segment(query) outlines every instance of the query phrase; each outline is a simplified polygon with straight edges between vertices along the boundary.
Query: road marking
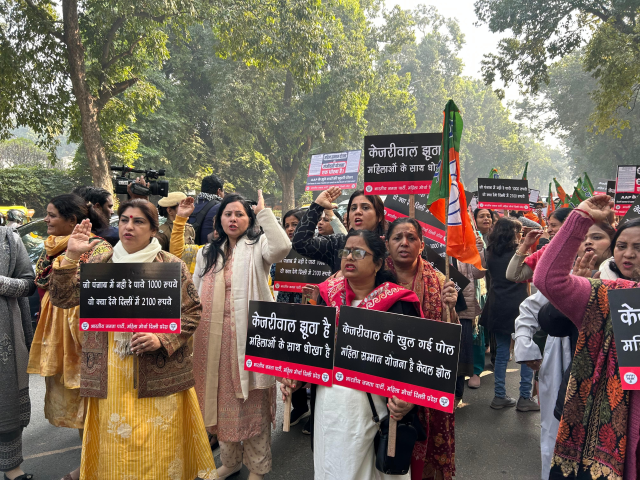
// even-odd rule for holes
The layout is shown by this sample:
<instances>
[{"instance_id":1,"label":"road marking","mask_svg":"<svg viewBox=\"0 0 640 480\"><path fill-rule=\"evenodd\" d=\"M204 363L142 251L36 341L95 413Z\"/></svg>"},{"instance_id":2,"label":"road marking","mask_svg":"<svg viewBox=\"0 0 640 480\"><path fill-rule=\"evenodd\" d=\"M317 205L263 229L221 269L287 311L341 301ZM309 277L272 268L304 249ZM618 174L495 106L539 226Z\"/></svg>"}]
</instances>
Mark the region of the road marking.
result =
<instances>
[{"instance_id":1,"label":"road marking","mask_svg":"<svg viewBox=\"0 0 640 480\"><path fill-rule=\"evenodd\" d=\"M24 457L24 460L28 460L41 457L46 456L62 453L74 450L81 449L83 445L78 445L76 446L70 447L62 449L52 451L44 452L27 456Z\"/></svg>"}]
</instances>

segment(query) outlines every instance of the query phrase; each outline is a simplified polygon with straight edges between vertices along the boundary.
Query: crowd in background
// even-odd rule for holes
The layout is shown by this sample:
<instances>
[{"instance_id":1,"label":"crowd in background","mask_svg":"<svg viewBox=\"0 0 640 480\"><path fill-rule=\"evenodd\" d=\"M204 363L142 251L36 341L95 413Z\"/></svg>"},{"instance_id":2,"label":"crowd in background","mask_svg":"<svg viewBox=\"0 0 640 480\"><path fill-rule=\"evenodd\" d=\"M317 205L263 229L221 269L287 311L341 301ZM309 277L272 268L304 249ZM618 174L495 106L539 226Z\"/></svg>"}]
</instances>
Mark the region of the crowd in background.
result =
<instances>
[{"instance_id":1,"label":"crowd in background","mask_svg":"<svg viewBox=\"0 0 640 480\"><path fill-rule=\"evenodd\" d=\"M277 219L260 194L255 202L224 190L223 181L214 175L205 177L197 199L172 191L156 205L134 194L117 206L117 227L109 226L115 203L110 191L88 186L52 198L47 208L45 249L33 270L13 223L0 229L0 468L8 480L34 478L22 470L22 432L30 420L29 373L45 377L45 417L53 426L77 429L82 440L81 464L63 479L196 479L227 478L247 466L251 480L262 479L271 469L271 432L276 426L276 399L292 395L291 425L304 421L303 432L311 436L315 478L343 480L378 479L449 479L455 476L455 415L335 385L329 388L243 370L250 301L307 302L339 308L344 305L461 324L462 330L455 398L458 406L466 388L482 388L481 374L488 369L494 372L494 397L489 406L495 410L541 411L541 478L636 479L639 466L640 396L621 387L607 297L608 289L635 288L640 277L640 219L617 225L608 196L592 197L572 210L559 208L546 218L478 208L472 213L483 270L452 259L452 265L470 281L462 292L427 261L422 226L412 218L386 222L383 199L357 190L351 195L343 218L335 209L340 188L324 190L308 208L290 210ZM79 268L81 264L175 262L181 266L181 332L177 334L79 331ZM376 469L374 442L378 428L371 411L382 421L390 417L416 430L418 439L405 452L409 468L405 475L389 475ZM272 292L275 265L292 251L330 266L332 276L320 285L308 285L303 293ZM520 383L516 399L505 388L508 361L520 363ZM37 288L40 298L40 317L34 333L26 300ZM222 465L216 468L211 450L218 443Z\"/></svg>"}]
</instances>

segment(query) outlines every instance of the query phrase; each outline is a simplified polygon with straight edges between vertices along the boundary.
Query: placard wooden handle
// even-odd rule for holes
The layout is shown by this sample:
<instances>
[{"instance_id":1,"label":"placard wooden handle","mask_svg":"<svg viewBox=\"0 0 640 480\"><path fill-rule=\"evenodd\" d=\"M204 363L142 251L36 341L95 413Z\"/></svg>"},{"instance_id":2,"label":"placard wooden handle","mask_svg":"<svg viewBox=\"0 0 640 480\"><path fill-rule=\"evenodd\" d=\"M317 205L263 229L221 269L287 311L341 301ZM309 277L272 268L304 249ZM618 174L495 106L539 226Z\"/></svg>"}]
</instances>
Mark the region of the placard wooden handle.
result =
<instances>
[{"instance_id":1,"label":"placard wooden handle","mask_svg":"<svg viewBox=\"0 0 640 480\"><path fill-rule=\"evenodd\" d=\"M285 387L288 394L284 406L284 413L283 432L290 432L290 419L291 411L292 395L292 391L290 387Z\"/></svg>"},{"instance_id":2,"label":"placard wooden handle","mask_svg":"<svg viewBox=\"0 0 640 480\"><path fill-rule=\"evenodd\" d=\"M388 445L387 456L391 457L395 457L396 443L396 437L397 421L390 417L389 422Z\"/></svg>"}]
</instances>

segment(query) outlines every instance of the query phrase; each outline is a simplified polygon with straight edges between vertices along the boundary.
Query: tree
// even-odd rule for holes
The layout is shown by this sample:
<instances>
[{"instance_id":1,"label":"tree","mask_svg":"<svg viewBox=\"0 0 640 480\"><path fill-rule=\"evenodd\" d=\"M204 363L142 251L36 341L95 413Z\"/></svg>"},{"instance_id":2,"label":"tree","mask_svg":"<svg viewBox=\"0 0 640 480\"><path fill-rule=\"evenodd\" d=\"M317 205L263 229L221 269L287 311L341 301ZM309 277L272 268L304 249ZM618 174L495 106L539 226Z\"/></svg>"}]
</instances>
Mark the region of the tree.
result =
<instances>
[{"instance_id":1,"label":"tree","mask_svg":"<svg viewBox=\"0 0 640 480\"><path fill-rule=\"evenodd\" d=\"M219 53L262 67L270 65L286 68L305 89L313 83L329 49L319 22L324 18L324 8L318 0L267 0L223 1L193 0L129 2L125 0L87 1L81 4L75 0L0 0L0 89L4 92L0 102L0 138L6 138L8 131L18 125L27 125L43 137L42 144L52 148L67 122L71 123L73 140L82 139L95 185L111 188L108 153L117 153L125 162L136 159L137 137L127 132L126 124L140 113L147 113L157 106L160 94L147 79L149 71L159 68L168 57L166 42L170 32L177 41L189 40L185 29L190 24L210 20L219 40ZM57 6L62 10L62 18L58 19Z\"/></svg>"},{"instance_id":2,"label":"tree","mask_svg":"<svg viewBox=\"0 0 640 480\"><path fill-rule=\"evenodd\" d=\"M47 152L40 149L33 141L23 138L17 138L0 142L0 168L7 168L15 166L35 166L48 167L50 164Z\"/></svg>"},{"instance_id":3,"label":"tree","mask_svg":"<svg viewBox=\"0 0 640 480\"><path fill-rule=\"evenodd\" d=\"M616 120L618 110L633 108L640 86L640 43L638 39L640 29L638 4L634 1L561 0L554 2L535 0L524 2L517 0L476 0L475 10L479 20L487 24L492 32L510 32L510 36L500 41L497 54L486 55L483 64L483 77L488 84L493 83L498 75L505 84L517 83L524 92L535 94L549 81L549 64L585 46L584 67L598 79L598 89L594 92L595 108L592 119L599 128L625 128L627 123Z\"/></svg>"},{"instance_id":4,"label":"tree","mask_svg":"<svg viewBox=\"0 0 640 480\"><path fill-rule=\"evenodd\" d=\"M518 104L518 119L525 121L538 133L549 132L560 136L567 147L567 154L576 177L587 171L592 179L614 179L616 174L616 166L620 164L635 164L640 153L640 111L634 109L620 118L627 122L627 128L615 135L609 130L605 131L593 126L590 120L597 106L591 96L598 88L598 81L584 69L583 51L578 51L566 56L549 67L549 83L541 87L539 95L533 98L526 98Z\"/></svg>"}]
</instances>

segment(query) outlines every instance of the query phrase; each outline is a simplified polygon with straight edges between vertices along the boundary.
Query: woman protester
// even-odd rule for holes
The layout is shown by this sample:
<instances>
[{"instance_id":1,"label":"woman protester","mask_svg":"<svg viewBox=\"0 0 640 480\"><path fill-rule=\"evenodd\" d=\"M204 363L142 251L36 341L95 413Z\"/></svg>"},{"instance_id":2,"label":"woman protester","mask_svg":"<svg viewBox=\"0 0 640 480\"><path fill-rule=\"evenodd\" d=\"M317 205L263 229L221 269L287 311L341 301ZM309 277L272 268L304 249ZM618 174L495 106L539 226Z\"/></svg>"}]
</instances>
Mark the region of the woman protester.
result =
<instances>
[{"instance_id":1,"label":"woman protester","mask_svg":"<svg viewBox=\"0 0 640 480\"><path fill-rule=\"evenodd\" d=\"M441 321L457 322L458 317L455 311L457 296L453 281L446 281L445 276L438 272L427 262L423 260L421 256L424 246L421 227L415 219L401 218L391 223L388 230L386 244L390 256L386 259L388 269L397 276L397 284L416 293L420 302L424 318ZM418 417L427 437L425 441L417 442L414 448L411 466L411 480L419 480L426 478L451 479L455 474L455 415L423 407L418 407ZM468 334L469 338L471 334L470 328Z\"/></svg>"},{"instance_id":2,"label":"woman protester","mask_svg":"<svg viewBox=\"0 0 640 480\"><path fill-rule=\"evenodd\" d=\"M35 282L41 299L40 314L30 351L27 373L44 376L46 390L44 404L45 417L53 426L79 429L81 438L86 413L85 399L80 396L82 349L79 334L79 306L75 305L63 307L54 303L51 297L51 283L54 261L67 255L68 243L75 227L85 219L100 225L102 220L93 209L87 207L85 200L74 194L64 194L53 198L47 206L47 213L43 221L47 224L48 236L44 243L44 250L36 265L36 275ZM99 237L91 235L95 240L87 244L88 250L77 259L79 264L90 263L101 256L112 251L111 245ZM79 476L79 468L68 474L67 479L77 480Z\"/></svg>"},{"instance_id":3,"label":"woman protester","mask_svg":"<svg viewBox=\"0 0 640 480\"><path fill-rule=\"evenodd\" d=\"M0 392L0 471L4 472L4 478L10 480L31 480L34 476L26 473L20 468L23 461L22 450L22 431L29 424L31 409L29 393L29 380L27 369L29 356L28 352L33 336L28 298L35 290L34 275L28 254L19 236L9 227L0 227L0 339L0 381L2 385Z\"/></svg>"},{"instance_id":4,"label":"woman protester","mask_svg":"<svg viewBox=\"0 0 640 480\"><path fill-rule=\"evenodd\" d=\"M336 210L329 209L325 209L317 224L317 231L319 236L326 236L334 234L341 234L345 235L348 233L342 222L342 218Z\"/></svg>"},{"instance_id":5,"label":"woman protester","mask_svg":"<svg viewBox=\"0 0 640 480\"><path fill-rule=\"evenodd\" d=\"M225 197L215 218L215 230L218 236L197 253L194 281L203 302L202 321L195 340L194 359L196 370L196 388L205 425L210 434L217 434L223 466L218 470L219 478L225 478L239 471L244 463L250 471L250 480L260 480L271 468L271 426L275 421L275 377L244 370L244 359L249 317L249 300L274 301L268 284L269 266L282 260L290 251L291 243L285 231L281 228L271 210L264 207L264 200L259 190L257 205L253 209L241 195L232 194Z\"/></svg>"},{"instance_id":6,"label":"woman protester","mask_svg":"<svg viewBox=\"0 0 640 480\"><path fill-rule=\"evenodd\" d=\"M539 387L538 395L541 415L540 420L541 433L540 438L542 467L541 471L542 479L547 480L557 435L572 360L575 349L578 333L572 322L553 306L539 290L520 305L520 314L515 322L514 347L514 355L516 363L525 363L535 371L538 371ZM610 255L611 240L616 231L606 222L602 222L591 226L578 251L578 257L582 257L585 252L593 252L596 259L595 269ZM593 276L594 270L577 269L577 264L573 274L589 277ZM548 335L543 347L533 337L541 330ZM544 354L540 353L544 347Z\"/></svg>"},{"instance_id":7,"label":"woman protester","mask_svg":"<svg viewBox=\"0 0 640 480\"><path fill-rule=\"evenodd\" d=\"M82 358L81 392L88 400L80 475L82 479L103 479L128 478L145 479L172 478L184 480L217 478L215 465L197 403L192 364L192 338L200 319L201 307L198 295L185 265L178 258L162 250L155 236L158 230L158 214L155 206L146 200L135 199L122 203L118 209L120 242L112 250L91 256L88 263L179 263L181 267L181 333L175 334L116 332L85 332L82 347L87 352ZM66 254L54 260L51 278L52 303L60 308L76 308L79 302L80 284L79 261L91 248L90 241L91 222L86 220L76 226L69 240Z\"/></svg>"},{"instance_id":8,"label":"woman protester","mask_svg":"<svg viewBox=\"0 0 640 480\"><path fill-rule=\"evenodd\" d=\"M619 272L616 280L585 278L570 274L580 244L591 225L610 219L613 204L609 195L591 197L572 212L547 248L535 271L534 283L549 300L577 326L579 334L551 466L550 479L573 478L636 479L640 436L640 396L637 391L622 390L608 299L609 289L638 288L640 277L640 220L630 220L617 230L612 242L614 260L610 268ZM586 253L576 265L578 269L592 269L594 253Z\"/></svg>"},{"instance_id":9,"label":"woman protester","mask_svg":"<svg viewBox=\"0 0 640 480\"><path fill-rule=\"evenodd\" d=\"M340 270L341 260L338 252L345 247L346 235L338 233L326 236L314 236L317 224L324 210L332 208L332 202L341 195L341 189L337 187L331 187L320 194L316 200L312 203L300 222L292 240L293 247L300 255L323 262L331 267L333 274ZM362 190L357 190L350 196L346 216L346 230L367 230L375 233L379 236L385 236L387 223L384 216L384 205L380 197L376 195L366 195Z\"/></svg>"},{"instance_id":10,"label":"woman protester","mask_svg":"<svg viewBox=\"0 0 640 480\"><path fill-rule=\"evenodd\" d=\"M336 385L329 387L312 385L312 441L314 457L315 480L408 479L409 475L401 476L384 474L375 469L374 439L378 428L372 417L372 410L367 393ZM350 231L340 252L342 277L330 279L320 284L320 304L336 307L340 316L340 308L344 305L419 317L421 313L420 300L416 294L394 283L394 275L384 266L387 253L385 243L377 234L364 229ZM377 395L370 395L381 422L389 414L398 421L409 415L408 419L418 425L413 405L393 397L388 399ZM283 378L281 388L284 400L288 394L286 386L294 390L303 387L302 383Z\"/></svg>"},{"instance_id":11,"label":"woman protester","mask_svg":"<svg viewBox=\"0 0 640 480\"><path fill-rule=\"evenodd\" d=\"M526 284L512 282L506 278L507 267L521 239L521 222L508 218L501 218L494 226L489 236L486 254L486 262L491 281L488 293L487 303L482 313L480 323L496 338L495 383L495 395L490 407L497 409L516 406L516 400L506 395L505 383L507 366L510 355L511 336L514 331L514 324L518 314L520 304L528 297ZM517 402L518 409L534 410L539 409L538 404L531 399L533 372L526 364L521 364L520 398Z\"/></svg>"}]
</instances>

